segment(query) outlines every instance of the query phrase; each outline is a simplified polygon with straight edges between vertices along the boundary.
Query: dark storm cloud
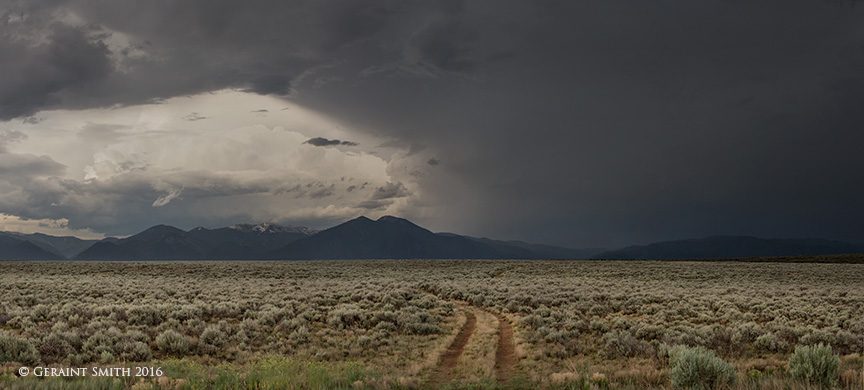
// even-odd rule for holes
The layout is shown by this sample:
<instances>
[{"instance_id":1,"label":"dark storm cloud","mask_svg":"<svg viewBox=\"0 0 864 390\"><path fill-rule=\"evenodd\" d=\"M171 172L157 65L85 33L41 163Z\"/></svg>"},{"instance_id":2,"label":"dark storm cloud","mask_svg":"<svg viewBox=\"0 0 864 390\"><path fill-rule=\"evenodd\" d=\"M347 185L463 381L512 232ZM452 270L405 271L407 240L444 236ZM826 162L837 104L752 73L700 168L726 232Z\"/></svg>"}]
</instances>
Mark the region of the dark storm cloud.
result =
<instances>
[{"instance_id":1,"label":"dark storm cloud","mask_svg":"<svg viewBox=\"0 0 864 390\"><path fill-rule=\"evenodd\" d=\"M371 200L383 200L397 198L406 197L410 195L409 191L406 189L403 183L399 182L395 183L389 182L382 186L377 188L373 194Z\"/></svg>"},{"instance_id":2,"label":"dark storm cloud","mask_svg":"<svg viewBox=\"0 0 864 390\"><path fill-rule=\"evenodd\" d=\"M21 184L40 177L56 175L60 175L65 172L66 166L55 161L47 156L38 156L30 154L24 154L10 153L7 149L7 145L17 143L27 139L27 135L18 131L0 130L0 194L5 193L4 189L12 188L14 190Z\"/></svg>"},{"instance_id":3,"label":"dark storm cloud","mask_svg":"<svg viewBox=\"0 0 864 390\"><path fill-rule=\"evenodd\" d=\"M202 120L210 118L208 117L199 115L197 112L193 112L183 117L184 120L189 121L197 121Z\"/></svg>"},{"instance_id":4,"label":"dark storm cloud","mask_svg":"<svg viewBox=\"0 0 864 390\"><path fill-rule=\"evenodd\" d=\"M309 190L308 197L311 199L319 199L327 197L333 195L335 186L333 183L329 186L321 186L310 191Z\"/></svg>"},{"instance_id":5,"label":"dark storm cloud","mask_svg":"<svg viewBox=\"0 0 864 390\"><path fill-rule=\"evenodd\" d=\"M37 124L45 120L44 119L44 118L31 117L27 117L22 120L22 123L29 124Z\"/></svg>"},{"instance_id":6,"label":"dark storm cloud","mask_svg":"<svg viewBox=\"0 0 864 390\"><path fill-rule=\"evenodd\" d=\"M0 120L27 116L50 107L76 108L132 104L227 88L287 98L364 131L393 140L390 144L406 151L387 168L394 181L405 181L427 210L414 210L419 223L467 233L578 246L615 245L722 233L773 236L810 236L862 241L864 213L855 195L864 192L864 155L858 150L864 142L864 116L858 106L864 97L864 9L839 1L689 2L666 0L648 3L613 1L460 2L363 0L359 1L236 2L200 0L184 2L22 2L9 7L0 47ZM377 210L390 204L392 187L357 206ZM56 19L66 11L84 20L79 23ZM342 141L312 138L310 145L325 146ZM128 37L122 48L106 34Z\"/></svg>"},{"instance_id":7,"label":"dark storm cloud","mask_svg":"<svg viewBox=\"0 0 864 390\"><path fill-rule=\"evenodd\" d=\"M403 172L413 178L429 202L440 206L424 215L430 225L457 226L478 234L535 240L575 246L612 245L724 233L767 236L822 237L861 241L863 213L851 195L864 191L864 179L852 171L864 164L864 156L852 149L864 142L864 117L852 107L864 91L864 13L841 3L802 1L775 3L715 2L692 4L664 1L650 5L629 3L548 2L487 8L467 5L462 13L420 27L413 39L407 40L402 64L375 67L361 80L346 78L341 89L336 83L306 91L298 101L382 135L396 134L402 144L428 146L411 152ZM433 153L449 161L432 175L423 171Z\"/></svg>"},{"instance_id":8,"label":"dark storm cloud","mask_svg":"<svg viewBox=\"0 0 864 390\"><path fill-rule=\"evenodd\" d=\"M314 137L304 142L304 144L308 144L321 147L326 146L334 146L338 145L351 146L357 146L359 143L349 141L345 141L334 139L333 140L321 137Z\"/></svg>"},{"instance_id":9,"label":"dark storm cloud","mask_svg":"<svg viewBox=\"0 0 864 390\"><path fill-rule=\"evenodd\" d=\"M32 114L41 108L62 102L61 93L74 91L105 78L113 71L109 57L110 52L105 44L88 36L92 32L83 27L74 27L56 23L49 26L43 31L48 35L44 41L29 44L13 33L14 29L4 28L0 35L0 69L4 69L0 80L0 119L8 119Z\"/></svg>"},{"instance_id":10,"label":"dark storm cloud","mask_svg":"<svg viewBox=\"0 0 864 390\"><path fill-rule=\"evenodd\" d=\"M392 200L367 200L361 202L356 205L356 207L361 208L367 210L384 210L388 206L392 204Z\"/></svg>"},{"instance_id":11,"label":"dark storm cloud","mask_svg":"<svg viewBox=\"0 0 864 390\"><path fill-rule=\"evenodd\" d=\"M15 180L21 177L57 175L64 173L65 165L60 164L46 156L38 156L26 154L18 154L0 153L0 174L10 176L15 176L15 178L10 178L10 181Z\"/></svg>"}]
</instances>

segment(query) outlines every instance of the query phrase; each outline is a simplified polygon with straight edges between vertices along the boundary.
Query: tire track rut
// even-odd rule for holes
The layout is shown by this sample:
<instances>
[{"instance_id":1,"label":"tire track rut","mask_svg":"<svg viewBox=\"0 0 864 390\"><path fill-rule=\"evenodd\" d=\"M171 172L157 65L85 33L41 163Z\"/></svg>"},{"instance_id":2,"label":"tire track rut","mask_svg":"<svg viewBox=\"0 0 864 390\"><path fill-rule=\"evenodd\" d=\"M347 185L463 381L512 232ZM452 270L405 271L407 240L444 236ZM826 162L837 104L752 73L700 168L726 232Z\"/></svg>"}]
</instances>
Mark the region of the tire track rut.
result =
<instances>
[{"instance_id":1,"label":"tire track rut","mask_svg":"<svg viewBox=\"0 0 864 390\"><path fill-rule=\"evenodd\" d=\"M476 318L474 314L467 310L465 312L466 318L466 322L446 352L443 354L437 370L430 381L431 386L437 385L452 379L454 370L458 362L459 358L463 353L466 345L471 335L473 334L476 327Z\"/></svg>"},{"instance_id":2,"label":"tire track rut","mask_svg":"<svg viewBox=\"0 0 864 390\"><path fill-rule=\"evenodd\" d=\"M507 384L512 377L516 361L514 341L512 328L507 318L500 314L494 314L499 321L498 343L498 347L496 351L495 362L495 372L498 384Z\"/></svg>"}]
</instances>

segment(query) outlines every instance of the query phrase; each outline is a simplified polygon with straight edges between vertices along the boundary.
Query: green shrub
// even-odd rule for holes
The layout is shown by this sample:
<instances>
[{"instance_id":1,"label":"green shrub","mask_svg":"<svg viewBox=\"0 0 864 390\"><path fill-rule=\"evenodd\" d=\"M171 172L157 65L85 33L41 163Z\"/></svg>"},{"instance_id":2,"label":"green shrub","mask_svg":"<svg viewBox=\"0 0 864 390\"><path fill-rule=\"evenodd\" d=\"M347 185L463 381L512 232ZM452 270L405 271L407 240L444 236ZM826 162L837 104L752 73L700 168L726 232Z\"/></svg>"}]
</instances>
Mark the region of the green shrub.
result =
<instances>
[{"instance_id":1,"label":"green shrub","mask_svg":"<svg viewBox=\"0 0 864 390\"><path fill-rule=\"evenodd\" d=\"M189 352L191 348L191 341L185 336L172 330L168 330L156 337L157 348L162 351L170 355L183 356Z\"/></svg>"},{"instance_id":2,"label":"green shrub","mask_svg":"<svg viewBox=\"0 0 864 390\"><path fill-rule=\"evenodd\" d=\"M701 347L676 347L670 351L670 369L669 373L673 387L691 389L718 389L733 385L736 381L736 373L730 364L719 357L714 352Z\"/></svg>"},{"instance_id":3,"label":"green shrub","mask_svg":"<svg viewBox=\"0 0 864 390\"><path fill-rule=\"evenodd\" d=\"M13 336L3 331L0 331L0 363L11 362L15 362L27 365L34 365L40 361L39 353L27 339L19 338Z\"/></svg>"},{"instance_id":4,"label":"green shrub","mask_svg":"<svg viewBox=\"0 0 864 390\"><path fill-rule=\"evenodd\" d=\"M820 386L825 389L833 388L836 384L838 379L839 357L834 355L830 345L825 345L821 343L815 346L802 346L796 347L795 351L789 362L789 368L790 372L794 377L809 383Z\"/></svg>"}]
</instances>

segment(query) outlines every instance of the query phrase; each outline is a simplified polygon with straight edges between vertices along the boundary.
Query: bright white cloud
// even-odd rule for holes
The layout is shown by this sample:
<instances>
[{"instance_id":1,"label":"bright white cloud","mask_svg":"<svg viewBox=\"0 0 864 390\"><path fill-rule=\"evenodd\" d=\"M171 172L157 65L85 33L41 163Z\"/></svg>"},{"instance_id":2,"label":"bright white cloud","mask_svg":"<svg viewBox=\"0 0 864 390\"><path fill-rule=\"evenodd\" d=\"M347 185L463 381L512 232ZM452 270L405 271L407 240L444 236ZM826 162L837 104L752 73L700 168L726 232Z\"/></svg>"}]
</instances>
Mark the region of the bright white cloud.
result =
<instances>
[{"instance_id":1,"label":"bright white cloud","mask_svg":"<svg viewBox=\"0 0 864 390\"><path fill-rule=\"evenodd\" d=\"M41 233L59 236L74 236L86 239L100 239L106 237L102 234L86 229L72 229L68 227L69 221L66 219L37 219L25 220L15 216L0 213L0 231L18 232L27 234L36 233Z\"/></svg>"},{"instance_id":2,"label":"bright white cloud","mask_svg":"<svg viewBox=\"0 0 864 390\"><path fill-rule=\"evenodd\" d=\"M220 225L240 221L271 221L293 223L325 224L364 214L382 214L413 194L412 185L392 176L389 160L399 153L393 148L381 148L382 140L363 133L349 131L347 126L276 98L234 91L170 99L162 103L120 108L41 112L37 120L6 122L5 153L0 156L0 161L36 162L45 166L36 177L0 179L0 212L25 218L61 220L74 227L90 227L111 234L132 232L156 223ZM315 137L350 141L336 146L315 146L305 142ZM368 208L369 199L380 203L380 207Z\"/></svg>"}]
</instances>

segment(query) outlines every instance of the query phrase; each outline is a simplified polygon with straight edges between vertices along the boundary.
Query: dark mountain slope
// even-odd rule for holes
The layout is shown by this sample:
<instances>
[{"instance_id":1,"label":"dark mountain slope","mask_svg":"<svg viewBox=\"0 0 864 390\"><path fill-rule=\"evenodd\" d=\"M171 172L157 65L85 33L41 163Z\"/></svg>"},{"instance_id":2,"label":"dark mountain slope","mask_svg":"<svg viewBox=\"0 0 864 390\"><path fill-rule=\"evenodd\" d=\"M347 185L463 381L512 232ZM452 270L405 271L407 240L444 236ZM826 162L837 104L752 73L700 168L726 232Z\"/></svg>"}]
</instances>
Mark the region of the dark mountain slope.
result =
<instances>
[{"instance_id":1,"label":"dark mountain slope","mask_svg":"<svg viewBox=\"0 0 864 390\"><path fill-rule=\"evenodd\" d=\"M69 258L83 251L99 241L100 240L86 240L68 236L53 236L40 233L27 234L14 232L0 232L1 234L28 241L32 243L46 251L53 253L64 258Z\"/></svg>"},{"instance_id":2,"label":"dark mountain slope","mask_svg":"<svg viewBox=\"0 0 864 390\"><path fill-rule=\"evenodd\" d=\"M315 233L313 228L283 226L266 223L257 225L236 225L224 228L209 229L200 227L187 232L174 227L162 225L155 226L135 235L122 239L111 238L100 241L73 258L77 260L232 260L242 260L261 259L264 252L270 251Z\"/></svg>"},{"instance_id":3,"label":"dark mountain slope","mask_svg":"<svg viewBox=\"0 0 864 390\"><path fill-rule=\"evenodd\" d=\"M0 236L0 260L61 260L63 257L45 250L31 242L4 234Z\"/></svg>"},{"instance_id":4,"label":"dark mountain slope","mask_svg":"<svg viewBox=\"0 0 864 390\"><path fill-rule=\"evenodd\" d=\"M539 244L535 244L514 240L506 241L494 240L486 238L465 237L494 246L501 246L522 248L532 252L539 258L546 259L588 259L599 254L607 251L607 248L592 248L578 249Z\"/></svg>"},{"instance_id":5,"label":"dark mountain slope","mask_svg":"<svg viewBox=\"0 0 864 390\"><path fill-rule=\"evenodd\" d=\"M461 236L435 234L404 219L386 216L374 221L361 217L320 232L313 236L296 241L282 248L268 253L267 257L273 259L395 259L493 259L536 258L535 254L528 250L516 247L498 248Z\"/></svg>"},{"instance_id":6,"label":"dark mountain slope","mask_svg":"<svg viewBox=\"0 0 864 390\"><path fill-rule=\"evenodd\" d=\"M598 259L673 259L706 258L726 258L805 255L822 255L860 253L864 253L864 246L836 241L816 239L767 239L745 236L713 236L705 238L660 242L642 246L632 246L614 251L604 252L594 257Z\"/></svg>"},{"instance_id":7,"label":"dark mountain slope","mask_svg":"<svg viewBox=\"0 0 864 390\"><path fill-rule=\"evenodd\" d=\"M205 255L207 259L260 259L264 253L280 248L299 239L305 238L317 232L317 230L304 227L283 226L269 223L255 225L247 224L234 225L224 228L209 229L200 227L189 231L190 235L204 244L207 248Z\"/></svg>"},{"instance_id":8,"label":"dark mountain slope","mask_svg":"<svg viewBox=\"0 0 864 390\"><path fill-rule=\"evenodd\" d=\"M163 225L157 225L130 237L118 240L104 240L95 244L75 257L76 260L194 260L206 258L207 249L205 244L188 233L175 227Z\"/></svg>"}]
</instances>

